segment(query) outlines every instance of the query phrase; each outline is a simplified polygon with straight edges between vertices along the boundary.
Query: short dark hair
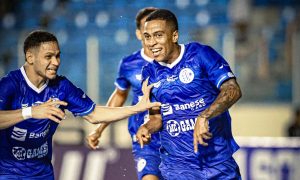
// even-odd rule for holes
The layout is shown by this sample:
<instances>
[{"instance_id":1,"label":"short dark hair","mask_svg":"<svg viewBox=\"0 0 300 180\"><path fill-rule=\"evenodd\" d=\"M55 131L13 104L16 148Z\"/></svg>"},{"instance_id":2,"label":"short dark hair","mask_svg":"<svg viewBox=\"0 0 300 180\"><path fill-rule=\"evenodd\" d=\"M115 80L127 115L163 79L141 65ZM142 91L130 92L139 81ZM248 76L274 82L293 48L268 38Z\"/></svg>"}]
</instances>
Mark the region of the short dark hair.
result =
<instances>
[{"instance_id":1,"label":"short dark hair","mask_svg":"<svg viewBox=\"0 0 300 180\"><path fill-rule=\"evenodd\" d=\"M42 43L47 42L56 42L58 43L56 36L49 32L42 30L36 30L29 33L29 34L26 38L24 42L23 49L25 55L26 53L30 48L34 48L39 47Z\"/></svg>"},{"instance_id":2,"label":"short dark hair","mask_svg":"<svg viewBox=\"0 0 300 180\"><path fill-rule=\"evenodd\" d=\"M140 10L139 11L136 16L135 20L136 24L136 28L139 29L140 29L141 25L141 20L147 16L151 13L155 11L156 10L158 9L154 7L147 7L145 8L144 8Z\"/></svg>"},{"instance_id":3,"label":"short dark hair","mask_svg":"<svg viewBox=\"0 0 300 180\"><path fill-rule=\"evenodd\" d=\"M174 31L178 30L178 22L176 17L175 14L170 11L166 9L158 9L153 12L146 18L146 23L147 21L156 20L164 20L172 26Z\"/></svg>"}]
</instances>

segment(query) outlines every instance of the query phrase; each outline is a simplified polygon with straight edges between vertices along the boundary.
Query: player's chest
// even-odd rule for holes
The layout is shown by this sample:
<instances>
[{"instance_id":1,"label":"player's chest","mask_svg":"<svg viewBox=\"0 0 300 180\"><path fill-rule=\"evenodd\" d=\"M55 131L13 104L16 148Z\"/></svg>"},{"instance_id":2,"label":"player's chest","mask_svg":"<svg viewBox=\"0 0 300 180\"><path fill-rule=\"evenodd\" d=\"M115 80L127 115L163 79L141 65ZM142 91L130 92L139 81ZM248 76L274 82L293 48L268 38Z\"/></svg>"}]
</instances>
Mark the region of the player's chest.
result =
<instances>
[{"instance_id":1,"label":"player's chest","mask_svg":"<svg viewBox=\"0 0 300 180\"><path fill-rule=\"evenodd\" d=\"M13 109L25 108L25 107L41 105L42 104L49 100L51 97L53 100L57 99L61 99L61 95L60 91L54 90L50 88L46 88L41 92L37 92L31 89L27 89L21 90L19 94L14 98L12 106L13 106Z\"/></svg>"},{"instance_id":2,"label":"player's chest","mask_svg":"<svg viewBox=\"0 0 300 180\"><path fill-rule=\"evenodd\" d=\"M152 91L152 92L159 100L168 99L172 99L176 96L188 97L193 96L199 94L199 86L200 84L204 84L207 80L207 79L206 75L202 72L200 68L196 66L182 66L184 67L172 69L166 68L159 70L156 74L157 76L151 81L154 83L154 87Z\"/></svg>"}]
</instances>

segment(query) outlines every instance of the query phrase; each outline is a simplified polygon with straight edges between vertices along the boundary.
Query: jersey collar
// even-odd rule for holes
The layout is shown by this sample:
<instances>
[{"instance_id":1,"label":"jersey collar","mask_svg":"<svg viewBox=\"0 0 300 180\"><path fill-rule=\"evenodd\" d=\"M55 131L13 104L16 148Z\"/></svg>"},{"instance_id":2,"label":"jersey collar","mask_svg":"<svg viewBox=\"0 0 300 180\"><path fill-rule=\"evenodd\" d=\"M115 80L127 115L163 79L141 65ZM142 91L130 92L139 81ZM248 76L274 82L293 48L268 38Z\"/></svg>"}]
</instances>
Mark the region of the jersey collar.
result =
<instances>
[{"instance_id":1,"label":"jersey collar","mask_svg":"<svg viewBox=\"0 0 300 180\"><path fill-rule=\"evenodd\" d=\"M180 54L177 59L170 64L169 64L162 62L158 62L160 65L165 66L171 69L179 63L182 58L185 51L185 47L184 44L179 44L181 48Z\"/></svg>"},{"instance_id":2,"label":"jersey collar","mask_svg":"<svg viewBox=\"0 0 300 180\"><path fill-rule=\"evenodd\" d=\"M153 61L153 59L146 55L143 47L140 52L141 55L143 59L147 61L148 62L152 63Z\"/></svg>"},{"instance_id":3,"label":"jersey collar","mask_svg":"<svg viewBox=\"0 0 300 180\"><path fill-rule=\"evenodd\" d=\"M27 76L25 70L23 66L20 68L20 70L28 86L35 91L35 92L40 93L47 87L49 80L46 81L46 82L42 87L38 88L32 83L31 82Z\"/></svg>"}]
</instances>

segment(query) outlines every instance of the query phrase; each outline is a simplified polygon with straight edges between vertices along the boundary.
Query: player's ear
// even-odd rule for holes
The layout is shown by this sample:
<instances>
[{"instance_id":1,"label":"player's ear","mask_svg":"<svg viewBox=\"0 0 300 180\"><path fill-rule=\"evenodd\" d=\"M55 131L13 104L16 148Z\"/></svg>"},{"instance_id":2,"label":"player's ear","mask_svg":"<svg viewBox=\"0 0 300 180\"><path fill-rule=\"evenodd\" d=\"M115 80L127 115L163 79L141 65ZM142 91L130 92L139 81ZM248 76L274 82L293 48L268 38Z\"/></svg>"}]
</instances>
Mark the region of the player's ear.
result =
<instances>
[{"instance_id":1,"label":"player's ear","mask_svg":"<svg viewBox=\"0 0 300 180\"><path fill-rule=\"evenodd\" d=\"M178 31L177 30L173 32L173 42L176 43L178 42Z\"/></svg>"},{"instance_id":2,"label":"player's ear","mask_svg":"<svg viewBox=\"0 0 300 180\"><path fill-rule=\"evenodd\" d=\"M142 34L140 30L138 29L136 29L136 35L137 39L141 41L142 39Z\"/></svg>"},{"instance_id":3,"label":"player's ear","mask_svg":"<svg viewBox=\"0 0 300 180\"><path fill-rule=\"evenodd\" d=\"M34 59L34 55L33 52L32 52L29 50L28 50L25 55L27 63L32 64Z\"/></svg>"}]
</instances>

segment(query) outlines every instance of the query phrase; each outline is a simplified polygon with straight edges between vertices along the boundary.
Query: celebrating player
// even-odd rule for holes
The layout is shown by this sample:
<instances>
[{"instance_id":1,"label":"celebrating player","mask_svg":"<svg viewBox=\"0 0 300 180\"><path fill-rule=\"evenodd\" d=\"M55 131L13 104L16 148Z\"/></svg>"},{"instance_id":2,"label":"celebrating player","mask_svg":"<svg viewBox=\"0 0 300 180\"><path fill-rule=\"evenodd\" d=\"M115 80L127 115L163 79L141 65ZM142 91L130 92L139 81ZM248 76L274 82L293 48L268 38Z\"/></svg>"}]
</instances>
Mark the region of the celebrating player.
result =
<instances>
[{"instance_id":1,"label":"celebrating player","mask_svg":"<svg viewBox=\"0 0 300 180\"><path fill-rule=\"evenodd\" d=\"M155 60L153 63L147 65L143 68L142 75L144 80L149 76L149 82L154 84L154 88L150 91L154 101L158 101L162 103L161 108L153 108L150 111L150 120L144 125L140 127L137 136L141 146L149 140L151 133L160 130L162 148L160 149L162 161L160 169L164 178L169 180L178 179L182 180L207 179L239 179L241 178L238 166L231 155L239 148L232 136L231 127L231 119L228 110L241 96L241 91L235 77L226 61L214 50L211 47L195 42L183 45L178 43L178 39L179 35L177 18L171 11L163 9L159 9L150 14L147 18L145 23L144 32L145 44L152 53Z\"/></svg>"},{"instance_id":2,"label":"celebrating player","mask_svg":"<svg viewBox=\"0 0 300 180\"><path fill-rule=\"evenodd\" d=\"M75 116L81 116L86 120L91 123L110 122L123 119L137 113L142 112L153 106L159 106L159 103L150 103L149 98L149 93L152 86L143 85L143 98L134 106L118 108L98 106L80 89L76 87L65 77L56 75L60 64L60 51L57 39L54 35L48 32L39 30L31 32L24 41L25 64L19 69L11 72L0 80L0 179L54 179L53 168L51 164L52 148L52 137L58 125L65 116L64 110L67 109L72 112Z\"/></svg>"},{"instance_id":3,"label":"celebrating player","mask_svg":"<svg viewBox=\"0 0 300 180\"><path fill-rule=\"evenodd\" d=\"M117 107L122 106L125 102L127 98L129 91L130 87L132 88L133 96L133 105L137 103L142 95L141 86L141 70L143 66L149 63L152 63L153 59L151 57L152 53L146 48L144 48L144 42L142 33L144 30L144 23L147 16L157 8L148 7L140 10L137 14L136 19L136 35L138 39L142 42L142 49L122 59L120 63L119 71L118 76L115 82L116 87L109 100L106 105L113 107ZM132 151L136 165L137 174L139 180L153 180L162 179L161 174L159 169L160 159L159 152L160 142L158 133L154 133L152 136L152 140L150 144L146 145L141 149L136 139L136 133L139 127L147 121L149 116L147 111L131 116L128 120L128 130L132 138ZM99 139L103 131L108 125L108 123L101 125L87 137L88 144L92 149L96 149L99 143Z\"/></svg>"}]
</instances>

